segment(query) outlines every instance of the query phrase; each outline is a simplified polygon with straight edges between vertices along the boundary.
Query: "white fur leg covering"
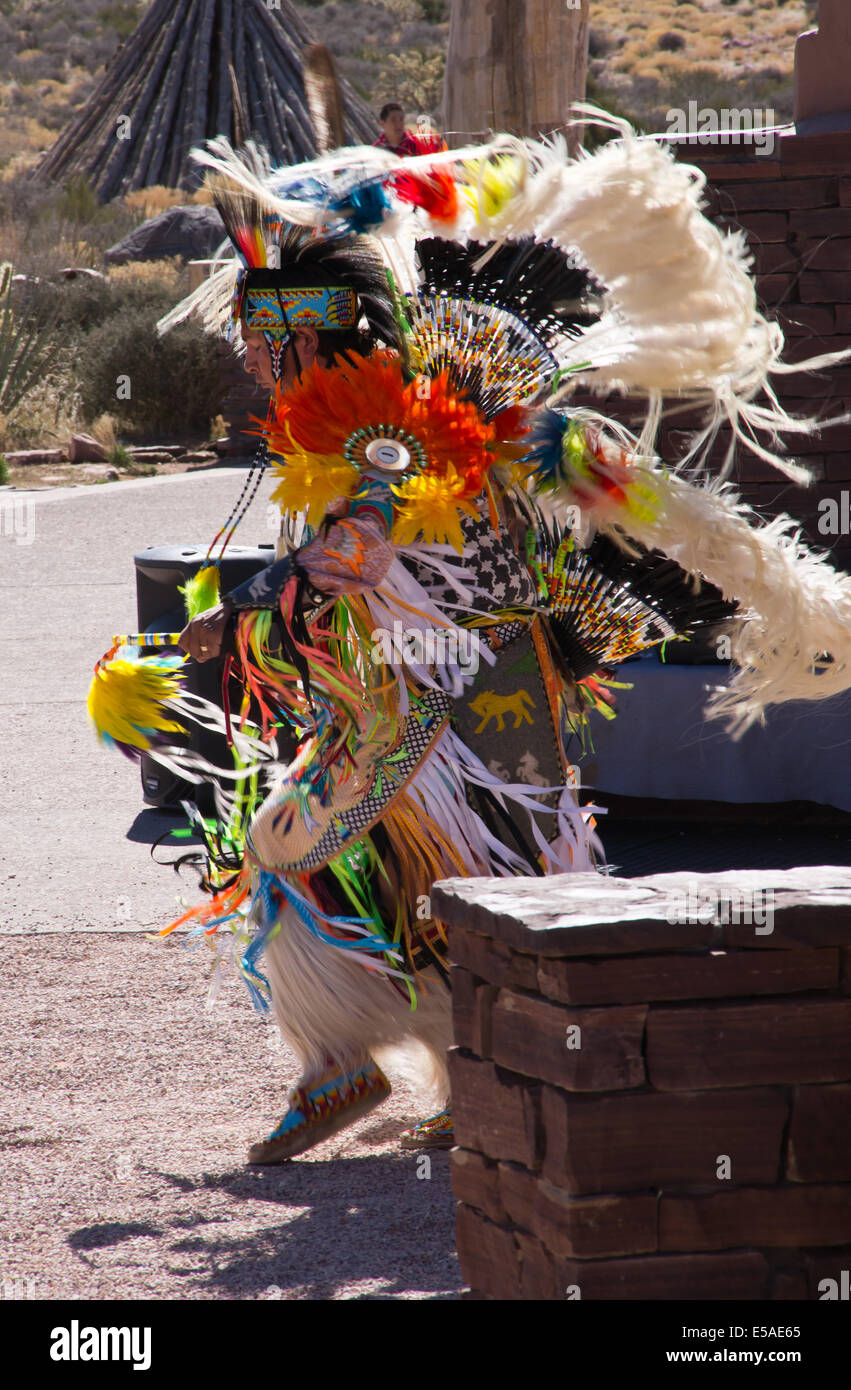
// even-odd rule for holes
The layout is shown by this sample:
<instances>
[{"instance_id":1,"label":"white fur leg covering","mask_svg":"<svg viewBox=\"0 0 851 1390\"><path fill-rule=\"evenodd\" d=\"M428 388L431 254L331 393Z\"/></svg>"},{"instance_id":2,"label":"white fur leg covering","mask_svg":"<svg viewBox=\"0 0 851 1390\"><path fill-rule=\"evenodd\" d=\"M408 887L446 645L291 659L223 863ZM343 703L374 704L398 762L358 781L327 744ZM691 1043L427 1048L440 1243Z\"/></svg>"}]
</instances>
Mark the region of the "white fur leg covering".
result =
<instances>
[{"instance_id":1,"label":"white fur leg covering","mask_svg":"<svg viewBox=\"0 0 851 1390\"><path fill-rule=\"evenodd\" d=\"M414 1039L425 1048L430 1064L416 1079L426 1087L448 1097L446 1053L452 1042L451 1001L447 987L432 973L422 975L423 987L418 989L416 1010L386 976L371 972L344 950L324 943L308 932L294 911L287 909L282 916L282 927L266 945L265 958L277 1021L282 1033L301 1060L305 1084L317 1080L326 1067L329 1055L345 1070L352 1070L377 1049L395 1049Z\"/></svg>"}]
</instances>

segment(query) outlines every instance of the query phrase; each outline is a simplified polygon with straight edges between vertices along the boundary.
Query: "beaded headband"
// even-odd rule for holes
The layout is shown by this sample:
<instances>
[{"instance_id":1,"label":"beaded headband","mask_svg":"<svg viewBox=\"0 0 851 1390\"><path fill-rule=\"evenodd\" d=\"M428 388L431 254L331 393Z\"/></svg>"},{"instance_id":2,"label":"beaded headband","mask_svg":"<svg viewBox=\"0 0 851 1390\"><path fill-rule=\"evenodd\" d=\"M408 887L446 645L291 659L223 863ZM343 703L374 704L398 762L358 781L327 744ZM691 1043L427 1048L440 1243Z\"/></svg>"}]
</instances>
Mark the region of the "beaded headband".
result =
<instances>
[{"instance_id":1,"label":"beaded headband","mask_svg":"<svg viewBox=\"0 0 851 1390\"><path fill-rule=\"evenodd\" d=\"M343 330L353 328L357 321L357 300L353 289L339 286L315 286L299 287L270 285L258 286L247 283L243 297L243 309L246 327L279 337L289 336L296 328L312 327L318 330Z\"/></svg>"}]
</instances>

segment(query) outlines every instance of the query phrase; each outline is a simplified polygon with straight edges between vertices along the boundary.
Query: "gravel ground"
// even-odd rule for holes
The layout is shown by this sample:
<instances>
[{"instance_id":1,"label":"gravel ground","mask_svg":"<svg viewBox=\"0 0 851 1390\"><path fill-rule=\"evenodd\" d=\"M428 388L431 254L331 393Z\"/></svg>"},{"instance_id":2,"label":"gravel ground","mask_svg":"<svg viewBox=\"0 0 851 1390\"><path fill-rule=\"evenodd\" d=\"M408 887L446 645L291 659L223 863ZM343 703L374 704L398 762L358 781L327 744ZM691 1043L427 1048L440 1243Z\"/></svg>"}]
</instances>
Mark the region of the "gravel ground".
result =
<instances>
[{"instance_id":1,"label":"gravel ground","mask_svg":"<svg viewBox=\"0 0 851 1390\"><path fill-rule=\"evenodd\" d=\"M429 1109L398 1077L390 1100L363 1120L287 1166L248 1169L245 1151L278 1122L298 1066L273 1027L255 1014L239 980L226 985L212 1010L206 1009L208 964L179 940L152 941L149 934L175 918L178 879L150 859L150 844L170 821L142 805L138 773L120 757L98 747L86 722L85 699L94 662L115 632L135 626L133 552L147 545L207 542L241 490L244 473L224 471L44 493L3 492L0 506L0 629L3 755L0 767L0 927L5 968L0 978L0 1148L3 1152L0 1277L6 1297L108 1299L454 1299L460 1294L447 1154L431 1154L428 1163L398 1149L398 1134ZM237 538L250 545L269 538L266 482Z\"/></svg>"}]
</instances>

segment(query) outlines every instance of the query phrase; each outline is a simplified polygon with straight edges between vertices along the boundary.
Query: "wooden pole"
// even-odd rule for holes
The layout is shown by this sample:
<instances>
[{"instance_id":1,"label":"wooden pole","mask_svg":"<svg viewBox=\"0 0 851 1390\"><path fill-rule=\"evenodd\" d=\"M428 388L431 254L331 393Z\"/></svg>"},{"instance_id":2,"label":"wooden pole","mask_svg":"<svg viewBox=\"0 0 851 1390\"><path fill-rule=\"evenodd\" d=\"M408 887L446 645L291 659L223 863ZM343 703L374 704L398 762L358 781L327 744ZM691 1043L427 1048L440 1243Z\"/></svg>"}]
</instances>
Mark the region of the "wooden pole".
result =
<instances>
[{"instance_id":1,"label":"wooden pole","mask_svg":"<svg viewBox=\"0 0 851 1390\"><path fill-rule=\"evenodd\" d=\"M193 95L192 73L197 73L197 64L193 69L192 58L192 31L189 27L190 55L187 62L186 77L182 83L176 83L178 98L172 122L163 131L164 136L165 154L162 170L162 181L172 188L179 185L186 153L190 147L191 131L191 115ZM189 0L190 6L198 0Z\"/></svg>"},{"instance_id":2,"label":"wooden pole","mask_svg":"<svg viewBox=\"0 0 851 1390\"><path fill-rule=\"evenodd\" d=\"M235 73L238 87L243 96L243 101L247 100L246 95L246 63L245 58L246 20L244 0L235 0L234 26L235 34L235 44L232 59L232 66Z\"/></svg>"},{"instance_id":3,"label":"wooden pole","mask_svg":"<svg viewBox=\"0 0 851 1390\"><path fill-rule=\"evenodd\" d=\"M208 95L210 88L210 68L212 31L217 8L215 0L197 0L197 9L193 17L191 52L186 72L186 98L184 108L185 115L175 149L176 171L174 178L174 186L197 186L199 179L197 169L191 165L188 158L190 150L204 142L208 126Z\"/></svg>"},{"instance_id":4,"label":"wooden pole","mask_svg":"<svg viewBox=\"0 0 851 1390\"><path fill-rule=\"evenodd\" d=\"M589 0L579 0L576 8L566 0L492 0L486 5L465 0L452 0L444 100L444 118L448 143L456 147L471 138L485 138L489 132L505 131L529 137L564 127L569 117L571 103L584 98L587 67Z\"/></svg>"},{"instance_id":5,"label":"wooden pole","mask_svg":"<svg viewBox=\"0 0 851 1390\"><path fill-rule=\"evenodd\" d=\"M134 33L117 54L94 95L33 172L36 177L64 179L79 173L89 177L102 199L155 183L175 185L190 178L184 162L189 149L216 134L231 135L234 107L230 75L231 66L250 113L251 125L276 159L292 162L311 157L316 147L303 79L303 50L314 38L289 0L281 0L281 10L268 10L264 0L155 0ZM375 119L362 99L342 80L345 138L355 141L373 139ZM119 139L118 121L123 116L130 119L130 139Z\"/></svg>"},{"instance_id":6,"label":"wooden pole","mask_svg":"<svg viewBox=\"0 0 851 1390\"><path fill-rule=\"evenodd\" d=\"M259 142L268 150L271 142L266 110L266 102L259 83L259 76L253 54L251 54L251 36L247 36L247 51L250 56L246 68L247 79L245 88L246 102L252 132Z\"/></svg>"},{"instance_id":7,"label":"wooden pole","mask_svg":"<svg viewBox=\"0 0 851 1390\"><path fill-rule=\"evenodd\" d=\"M303 49L316 40L316 36L311 34L301 17L287 0L281 0L281 10L269 10L262 0L247 0L251 6L250 15L264 28L272 42L267 51L281 56L286 67L292 69L299 89L299 125L306 121L305 129L311 133L308 148L312 150L315 143L301 76L303 61L302 57ZM348 122L357 139L373 138L376 119L370 109L345 80L341 80L341 88Z\"/></svg>"},{"instance_id":8,"label":"wooden pole","mask_svg":"<svg viewBox=\"0 0 851 1390\"><path fill-rule=\"evenodd\" d=\"M157 117L149 125L133 171L131 182L127 189L154 185L163 182L162 173L166 160L176 106L187 76L187 69L192 60L191 32L187 28L179 48L173 53L163 94L157 108Z\"/></svg>"},{"instance_id":9,"label":"wooden pole","mask_svg":"<svg viewBox=\"0 0 851 1390\"><path fill-rule=\"evenodd\" d=\"M290 118L290 129L298 132L292 151L293 163L311 157L315 152L315 138L302 82L300 63L290 59L288 52L282 45L277 47L269 45L266 49L266 60L270 77L274 82L279 101L285 106Z\"/></svg>"},{"instance_id":10,"label":"wooden pole","mask_svg":"<svg viewBox=\"0 0 851 1390\"><path fill-rule=\"evenodd\" d=\"M142 88L138 100L128 113L131 121L131 137L128 141L119 140L113 136L114 148L101 176L98 180L98 186L102 197L107 200L120 190L125 170L132 164L134 149L143 138L147 121L157 122L156 101L170 61L174 56L175 40L184 28L183 43L187 42L187 35L192 32L187 22L187 6L185 2L175 6L168 25L165 29L157 58ZM187 0L190 7L194 0Z\"/></svg>"},{"instance_id":11,"label":"wooden pole","mask_svg":"<svg viewBox=\"0 0 851 1390\"><path fill-rule=\"evenodd\" d=\"M220 11L220 20L215 37L215 48L217 56L215 134L231 136L231 115L229 66L233 41L233 0L221 0Z\"/></svg>"},{"instance_id":12,"label":"wooden pole","mask_svg":"<svg viewBox=\"0 0 851 1390\"><path fill-rule=\"evenodd\" d=\"M264 46L257 33L252 33L251 37L258 90L262 94L261 101L269 133L268 150L274 164L285 160L287 143L285 131L281 121L279 109L282 99L270 79L264 55Z\"/></svg>"}]
</instances>

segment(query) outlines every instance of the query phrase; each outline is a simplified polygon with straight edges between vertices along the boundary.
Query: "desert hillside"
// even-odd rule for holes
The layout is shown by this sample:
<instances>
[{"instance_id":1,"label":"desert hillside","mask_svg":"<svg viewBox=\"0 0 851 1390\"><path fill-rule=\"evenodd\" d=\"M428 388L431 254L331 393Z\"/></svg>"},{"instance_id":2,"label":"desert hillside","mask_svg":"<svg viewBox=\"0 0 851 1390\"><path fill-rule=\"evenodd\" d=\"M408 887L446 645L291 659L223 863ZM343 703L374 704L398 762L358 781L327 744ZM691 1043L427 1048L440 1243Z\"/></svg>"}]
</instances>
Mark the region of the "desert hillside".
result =
<instances>
[{"instance_id":1,"label":"desert hillside","mask_svg":"<svg viewBox=\"0 0 851 1390\"><path fill-rule=\"evenodd\" d=\"M669 106L686 106L690 99L716 108L736 104L773 108L782 119L791 113L791 76L795 35L813 23L818 4L809 0L642 0L591 0L591 95L649 127L658 126ZM0 0L0 170L10 172L33 161L51 142L91 92L119 43L133 30L146 6L133 0ZM366 100L377 106L392 95L412 109L439 113L448 26L448 0L304 0L295 6L337 55L342 70Z\"/></svg>"}]
</instances>

